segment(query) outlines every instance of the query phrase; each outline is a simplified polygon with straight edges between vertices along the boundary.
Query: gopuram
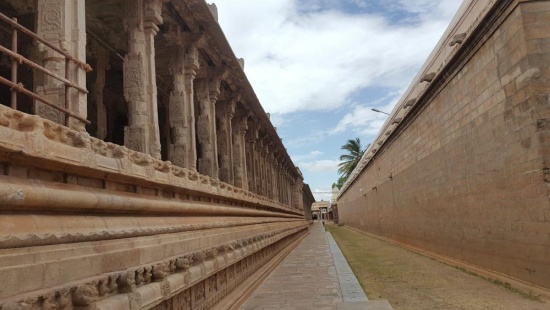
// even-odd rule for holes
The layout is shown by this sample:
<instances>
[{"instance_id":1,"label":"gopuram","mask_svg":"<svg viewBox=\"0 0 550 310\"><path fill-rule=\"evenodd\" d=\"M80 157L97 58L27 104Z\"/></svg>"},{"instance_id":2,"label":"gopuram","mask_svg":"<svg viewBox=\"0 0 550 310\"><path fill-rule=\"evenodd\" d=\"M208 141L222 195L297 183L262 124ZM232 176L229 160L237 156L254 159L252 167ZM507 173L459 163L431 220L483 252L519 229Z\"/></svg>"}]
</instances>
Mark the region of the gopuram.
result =
<instances>
[{"instance_id":1,"label":"gopuram","mask_svg":"<svg viewBox=\"0 0 550 310\"><path fill-rule=\"evenodd\" d=\"M216 7L201 0L0 0L0 280L0 306L1 310L106 309L222 309L238 307L244 297L308 232L307 211L314 199L298 168L294 165L243 71L244 62L235 57L217 21Z\"/></svg>"}]
</instances>

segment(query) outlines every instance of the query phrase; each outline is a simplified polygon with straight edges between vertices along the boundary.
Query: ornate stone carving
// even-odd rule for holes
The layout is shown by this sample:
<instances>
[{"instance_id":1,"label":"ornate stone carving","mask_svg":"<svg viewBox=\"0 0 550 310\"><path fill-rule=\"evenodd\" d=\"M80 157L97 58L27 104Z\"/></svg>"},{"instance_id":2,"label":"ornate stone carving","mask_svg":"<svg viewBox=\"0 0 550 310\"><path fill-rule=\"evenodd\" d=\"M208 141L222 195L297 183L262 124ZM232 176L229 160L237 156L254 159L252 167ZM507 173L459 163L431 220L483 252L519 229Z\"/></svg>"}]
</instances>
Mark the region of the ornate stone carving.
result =
<instances>
[{"instance_id":1,"label":"ornate stone carving","mask_svg":"<svg viewBox=\"0 0 550 310\"><path fill-rule=\"evenodd\" d=\"M119 276L117 275L111 275L110 277L109 275L109 280L108 284L109 292L113 293L117 291L118 290L118 286L117 281Z\"/></svg>"},{"instance_id":2,"label":"ornate stone carving","mask_svg":"<svg viewBox=\"0 0 550 310\"><path fill-rule=\"evenodd\" d=\"M133 271L128 271L123 273L118 277L117 282L119 290L119 292L124 293L131 293L135 292L136 287L135 278L135 272Z\"/></svg>"},{"instance_id":3,"label":"ornate stone carving","mask_svg":"<svg viewBox=\"0 0 550 310\"><path fill-rule=\"evenodd\" d=\"M144 273L143 280L145 283L149 283L151 282L153 278L152 271L153 268L150 266L146 266L144 269Z\"/></svg>"},{"instance_id":4,"label":"ornate stone carving","mask_svg":"<svg viewBox=\"0 0 550 310\"><path fill-rule=\"evenodd\" d=\"M205 295L208 297L216 293L217 289L217 284L216 277L214 276L212 276L206 279L206 290Z\"/></svg>"},{"instance_id":5,"label":"ornate stone carving","mask_svg":"<svg viewBox=\"0 0 550 310\"><path fill-rule=\"evenodd\" d=\"M144 273L144 269L140 268L135 271L135 284L139 286L140 285L144 282L144 278L143 273Z\"/></svg>"},{"instance_id":6,"label":"ornate stone carving","mask_svg":"<svg viewBox=\"0 0 550 310\"><path fill-rule=\"evenodd\" d=\"M168 298L170 296L171 292L170 283L166 281L163 281L161 284L161 293L163 297Z\"/></svg>"},{"instance_id":7,"label":"ornate stone carving","mask_svg":"<svg viewBox=\"0 0 550 310\"><path fill-rule=\"evenodd\" d=\"M125 146L128 148L141 153L146 153L144 142L145 138L145 132L144 128L140 127L130 127L126 126L124 130L125 138Z\"/></svg>"},{"instance_id":8,"label":"ornate stone carving","mask_svg":"<svg viewBox=\"0 0 550 310\"><path fill-rule=\"evenodd\" d=\"M188 289L178 294L173 297L173 310L190 310L191 308L191 289Z\"/></svg>"},{"instance_id":9,"label":"ornate stone carving","mask_svg":"<svg viewBox=\"0 0 550 310\"><path fill-rule=\"evenodd\" d=\"M140 52L135 54L127 54L124 59L123 70L124 68L124 96L127 101L136 100L145 100L145 89L143 80L144 80L143 58Z\"/></svg>"},{"instance_id":10,"label":"ornate stone carving","mask_svg":"<svg viewBox=\"0 0 550 310\"><path fill-rule=\"evenodd\" d=\"M136 292L128 294L128 296L130 307L131 310L140 310L141 308L141 295L138 293L134 293Z\"/></svg>"},{"instance_id":11,"label":"ornate stone carving","mask_svg":"<svg viewBox=\"0 0 550 310\"><path fill-rule=\"evenodd\" d=\"M50 31L61 30L63 26L62 20L64 15L64 10L63 1L57 0L43 0L39 2L39 9L38 24L41 25L42 31L46 32Z\"/></svg>"},{"instance_id":12,"label":"ornate stone carving","mask_svg":"<svg viewBox=\"0 0 550 310\"><path fill-rule=\"evenodd\" d=\"M55 292L56 296L59 310L67 310L72 308L72 296L71 291L69 288L65 288Z\"/></svg>"},{"instance_id":13,"label":"ornate stone carving","mask_svg":"<svg viewBox=\"0 0 550 310\"><path fill-rule=\"evenodd\" d=\"M100 279L98 283L98 290L99 296L103 296L109 293L110 292L109 285L109 279L107 276L106 278Z\"/></svg>"},{"instance_id":14,"label":"ornate stone carving","mask_svg":"<svg viewBox=\"0 0 550 310\"><path fill-rule=\"evenodd\" d=\"M99 293L95 285L82 285L77 288L73 293L72 297L73 305L78 306L89 306L95 302L99 298Z\"/></svg>"},{"instance_id":15,"label":"ornate stone carving","mask_svg":"<svg viewBox=\"0 0 550 310\"><path fill-rule=\"evenodd\" d=\"M192 290L192 298L193 296L192 303L193 305L201 303L205 298L205 281L201 281L201 282L192 287L191 292Z\"/></svg>"},{"instance_id":16,"label":"ornate stone carving","mask_svg":"<svg viewBox=\"0 0 550 310\"><path fill-rule=\"evenodd\" d=\"M142 0L128 0L124 2L124 16L125 14L124 22L124 26L126 31L131 31L134 29L143 30L143 4Z\"/></svg>"},{"instance_id":17,"label":"ornate stone carving","mask_svg":"<svg viewBox=\"0 0 550 310\"><path fill-rule=\"evenodd\" d=\"M161 281L168 275L169 271L168 272L166 263L162 263L154 266L152 272L154 282L155 281Z\"/></svg>"}]
</instances>

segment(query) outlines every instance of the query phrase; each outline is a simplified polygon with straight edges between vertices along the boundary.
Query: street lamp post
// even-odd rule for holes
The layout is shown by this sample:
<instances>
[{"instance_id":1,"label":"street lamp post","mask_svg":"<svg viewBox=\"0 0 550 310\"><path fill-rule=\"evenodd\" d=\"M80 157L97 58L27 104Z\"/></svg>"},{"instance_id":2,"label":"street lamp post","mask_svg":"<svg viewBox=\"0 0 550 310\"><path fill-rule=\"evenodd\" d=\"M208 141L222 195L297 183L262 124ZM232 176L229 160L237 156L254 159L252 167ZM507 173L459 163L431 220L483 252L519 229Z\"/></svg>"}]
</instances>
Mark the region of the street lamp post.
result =
<instances>
[{"instance_id":1,"label":"street lamp post","mask_svg":"<svg viewBox=\"0 0 550 310\"><path fill-rule=\"evenodd\" d=\"M382 111L379 110L375 108L370 109L375 112L382 113L387 115L391 115L389 113Z\"/></svg>"}]
</instances>

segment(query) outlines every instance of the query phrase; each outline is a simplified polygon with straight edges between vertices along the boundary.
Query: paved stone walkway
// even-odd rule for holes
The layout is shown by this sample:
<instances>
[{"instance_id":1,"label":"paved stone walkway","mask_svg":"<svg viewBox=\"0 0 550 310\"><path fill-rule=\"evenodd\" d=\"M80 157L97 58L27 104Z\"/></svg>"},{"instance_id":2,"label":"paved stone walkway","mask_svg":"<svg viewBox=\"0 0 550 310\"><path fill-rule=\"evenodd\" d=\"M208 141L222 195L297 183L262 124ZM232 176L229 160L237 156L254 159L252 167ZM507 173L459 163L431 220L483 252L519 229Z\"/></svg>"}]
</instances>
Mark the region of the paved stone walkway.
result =
<instances>
[{"instance_id":1,"label":"paved stone walkway","mask_svg":"<svg viewBox=\"0 0 550 310\"><path fill-rule=\"evenodd\" d=\"M360 286L331 235L325 232L322 224L316 223L310 227L310 233L283 261L256 290L245 303L242 308L246 310L265 310L269 309L288 310L310 309L321 310L337 309L338 305L344 301L354 301L367 300ZM335 252L336 267L332 252ZM346 291L342 295L342 288Z\"/></svg>"}]
</instances>

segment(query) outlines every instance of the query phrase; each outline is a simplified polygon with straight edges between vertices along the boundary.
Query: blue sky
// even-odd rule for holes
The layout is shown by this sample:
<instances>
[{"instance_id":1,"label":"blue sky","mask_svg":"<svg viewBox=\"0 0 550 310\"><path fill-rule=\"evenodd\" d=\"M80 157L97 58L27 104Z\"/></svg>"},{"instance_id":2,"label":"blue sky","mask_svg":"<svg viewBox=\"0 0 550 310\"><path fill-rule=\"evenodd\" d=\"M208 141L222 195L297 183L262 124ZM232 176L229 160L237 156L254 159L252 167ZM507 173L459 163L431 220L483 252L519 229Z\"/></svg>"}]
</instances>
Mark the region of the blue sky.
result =
<instances>
[{"instance_id":1,"label":"blue sky","mask_svg":"<svg viewBox=\"0 0 550 310\"><path fill-rule=\"evenodd\" d=\"M440 38L463 0L217 0L219 21L237 57L245 58L245 72L265 110L271 114L271 119L295 164L299 166L313 192L328 191L338 177L337 170L338 159L342 152L340 148L347 140L359 137L365 146L374 139L387 116L371 111L371 107L390 112ZM315 194L317 200L330 200L329 194Z\"/></svg>"}]
</instances>

